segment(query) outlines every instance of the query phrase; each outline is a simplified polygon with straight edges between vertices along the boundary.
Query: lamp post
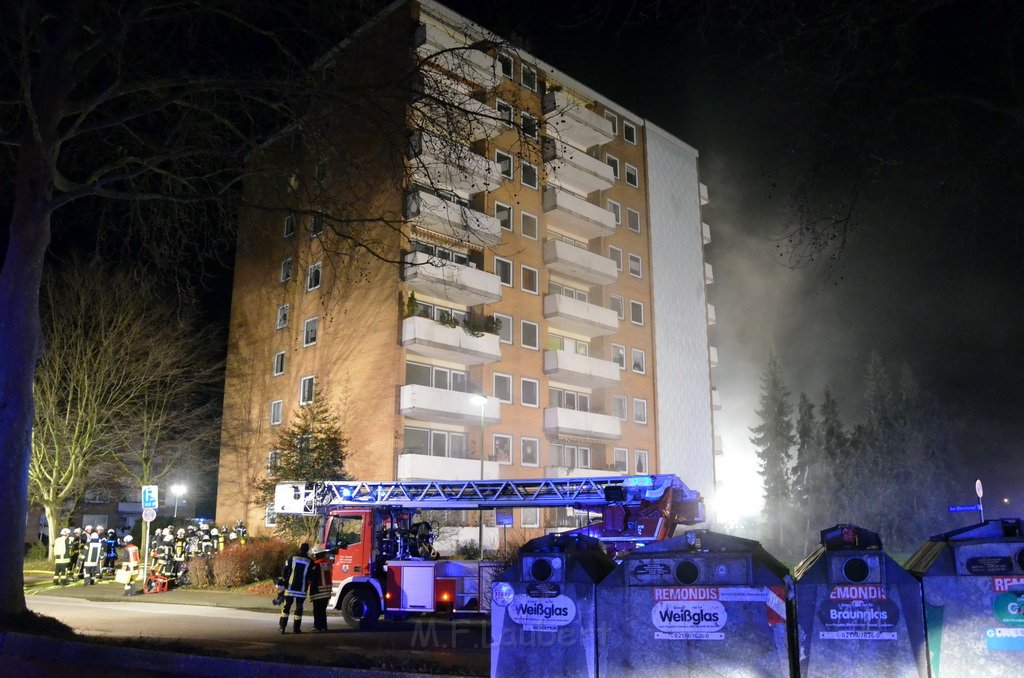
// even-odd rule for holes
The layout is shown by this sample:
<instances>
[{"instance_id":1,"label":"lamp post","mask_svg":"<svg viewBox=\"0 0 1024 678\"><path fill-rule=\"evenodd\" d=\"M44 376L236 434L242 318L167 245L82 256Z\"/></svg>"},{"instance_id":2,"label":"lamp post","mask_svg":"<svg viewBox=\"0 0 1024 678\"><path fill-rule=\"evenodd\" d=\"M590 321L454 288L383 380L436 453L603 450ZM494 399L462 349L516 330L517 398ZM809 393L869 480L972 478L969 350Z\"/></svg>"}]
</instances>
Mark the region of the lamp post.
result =
<instances>
[{"instance_id":1,"label":"lamp post","mask_svg":"<svg viewBox=\"0 0 1024 678\"><path fill-rule=\"evenodd\" d=\"M480 480L484 480L485 415L485 409L488 401L486 397L481 394L475 394L469 399L473 404L479 406L480 410L480 445L479 449L480 465ZM480 508L478 518L478 535L479 559L483 560L483 509Z\"/></svg>"},{"instance_id":2,"label":"lamp post","mask_svg":"<svg viewBox=\"0 0 1024 678\"><path fill-rule=\"evenodd\" d=\"M177 513L179 500L182 495L186 493L187 489L186 485L180 484L175 484L170 487L171 492L175 497L174 516L175 520L177 517Z\"/></svg>"}]
</instances>

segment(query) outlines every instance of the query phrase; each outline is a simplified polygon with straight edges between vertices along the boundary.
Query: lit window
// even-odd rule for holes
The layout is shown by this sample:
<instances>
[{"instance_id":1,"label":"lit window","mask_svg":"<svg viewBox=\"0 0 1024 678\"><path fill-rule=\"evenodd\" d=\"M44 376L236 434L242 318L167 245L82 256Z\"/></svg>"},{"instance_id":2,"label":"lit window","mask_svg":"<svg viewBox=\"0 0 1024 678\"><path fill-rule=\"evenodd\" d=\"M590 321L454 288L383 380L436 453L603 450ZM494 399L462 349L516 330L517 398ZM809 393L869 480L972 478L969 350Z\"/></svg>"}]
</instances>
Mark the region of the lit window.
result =
<instances>
[{"instance_id":1,"label":"lit window","mask_svg":"<svg viewBox=\"0 0 1024 678\"><path fill-rule=\"evenodd\" d=\"M305 405L313 402L315 394L315 376L304 376L300 382L300 397L299 399L300 405Z\"/></svg>"},{"instance_id":2,"label":"lit window","mask_svg":"<svg viewBox=\"0 0 1024 678\"><path fill-rule=\"evenodd\" d=\"M536 240L538 237L538 221L537 217L521 211L521 231L522 235L528 238Z\"/></svg>"},{"instance_id":3,"label":"lit window","mask_svg":"<svg viewBox=\"0 0 1024 678\"><path fill-rule=\"evenodd\" d=\"M639 187L638 171L637 168L627 163L625 166L625 179L627 184L634 187Z\"/></svg>"},{"instance_id":4,"label":"lit window","mask_svg":"<svg viewBox=\"0 0 1024 678\"><path fill-rule=\"evenodd\" d=\"M630 300L630 312L631 322L638 325L644 325L644 307L642 303L634 300Z\"/></svg>"},{"instance_id":5,"label":"lit window","mask_svg":"<svg viewBox=\"0 0 1024 678\"><path fill-rule=\"evenodd\" d=\"M629 272L631 276L638 278L642 278L642 261L640 256L631 253L628 255L629 263Z\"/></svg>"},{"instance_id":6,"label":"lit window","mask_svg":"<svg viewBox=\"0 0 1024 678\"><path fill-rule=\"evenodd\" d=\"M281 262L280 278L280 282L285 283L291 279L292 275L292 267L293 263L291 258L286 258Z\"/></svg>"},{"instance_id":7,"label":"lit window","mask_svg":"<svg viewBox=\"0 0 1024 678\"><path fill-rule=\"evenodd\" d=\"M315 344L317 340L318 324L318 318L314 317L306 320L304 324L303 342L303 346L309 346Z\"/></svg>"},{"instance_id":8,"label":"lit window","mask_svg":"<svg viewBox=\"0 0 1024 678\"><path fill-rule=\"evenodd\" d=\"M611 155L606 155L606 163L611 167L613 171L613 175L615 179L619 179L619 160Z\"/></svg>"},{"instance_id":9,"label":"lit window","mask_svg":"<svg viewBox=\"0 0 1024 678\"><path fill-rule=\"evenodd\" d=\"M643 374L646 373L646 358L644 350L634 348L631 350L632 366L632 371Z\"/></svg>"},{"instance_id":10,"label":"lit window","mask_svg":"<svg viewBox=\"0 0 1024 678\"><path fill-rule=\"evenodd\" d=\"M624 320L624 301L622 296L612 294L609 298L609 305L612 310L616 311L617 316L620 320Z\"/></svg>"},{"instance_id":11,"label":"lit window","mask_svg":"<svg viewBox=\"0 0 1024 678\"><path fill-rule=\"evenodd\" d=\"M635 423L642 424L647 424L647 402L645 399L633 398L633 418Z\"/></svg>"},{"instance_id":12,"label":"lit window","mask_svg":"<svg viewBox=\"0 0 1024 678\"><path fill-rule=\"evenodd\" d=\"M279 425L282 423L283 415L283 400L276 400L271 402L270 411L270 425Z\"/></svg>"},{"instance_id":13,"label":"lit window","mask_svg":"<svg viewBox=\"0 0 1024 678\"><path fill-rule=\"evenodd\" d=\"M510 206L496 201L494 209L495 217L499 222L502 228L509 231L513 230L512 217L513 208Z\"/></svg>"},{"instance_id":14,"label":"lit window","mask_svg":"<svg viewBox=\"0 0 1024 678\"><path fill-rule=\"evenodd\" d=\"M625 346L617 344L611 344L611 350L612 362L618 365L621 370L625 370Z\"/></svg>"},{"instance_id":15,"label":"lit window","mask_svg":"<svg viewBox=\"0 0 1024 678\"><path fill-rule=\"evenodd\" d=\"M537 324L526 320L521 320L521 345L526 348L539 349L539 328Z\"/></svg>"},{"instance_id":16,"label":"lit window","mask_svg":"<svg viewBox=\"0 0 1024 678\"><path fill-rule=\"evenodd\" d=\"M278 330L287 327L289 316L289 304L278 305L276 326Z\"/></svg>"},{"instance_id":17,"label":"lit window","mask_svg":"<svg viewBox=\"0 0 1024 678\"><path fill-rule=\"evenodd\" d=\"M306 288L308 292L318 288L321 283L321 274L322 266L321 262L316 262L308 267L307 274L307 279Z\"/></svg>"},{"instance_id":18,"label":"lit window","mask_svg":"<svg viewBox=\"0 0 1024 678\"><path fill-rule=\"evenodd\" d=\"M496 320L500 323L499 332L499 341L502 343L509 344L513 343L513 318L510 316L498 313L494 314Z\"/></svg>"},{"instance_id":19,"label":"lit window","mask_svg":"<svg viewBox=\"0 0 1024 678\"><path fill-rule=\"evenodd\" d=\"M278 376L283 374L285 370L285 363L286 353L282 351L275 354L273 361L273 375Z\"/></svg>"},{"instance_id":20,"label":"lit window","mask_svg":"<svg viewBox=\"0 0 1024 678\"><path fill-rule=\"evenodd\" d=\"M499 276L500 281L503 286L513 286L513 262L510 260L495 256L494 259L494 268L495 274Z\"/></svg>"},{"instance_id":21,"label":"lit window","mask_svg":"<svg viewBox=\"0 0 1024 678\"><path fill-rule=\"evenodd\" d=\"M513 156L496 149L495 154L495 160L499 167L502 176L508 179L512 179L514 176L514 161Z\"/></svg>"},{"instance_id":22,"label":"lit window","mask_svg":"<svg viewBox=\"0 0 1024 678\"><path fill-rule=\"evenodd\" d=\"M521 404L525 406L534 407L539 407L539 382L533 379L521 378Z\"/></svg>"},{"instance_id":23,"label":"lit window","mask_svg":"<svg viewBox=\"0 0 1024 678\"><path fill-rule=\"evenodd\" d=\"M619 203L612 200L607 200L607 207L608 211L612 212L614 219L614 223L617 225L621 223L621 207Z\"/></svg>"},{"instance_id":24,"label":"lit window","mask_svg":"<svg viewBox=\"0 0 1024 678\"><path fill-rule=\"evenodd\" d=\"M505 78L512 79L514 74L514 61L512 57L506 54L500 53L496 55L496 59L499 65L500 71Z\"/></svg>"},{"instance_id":25,"label":"lit window","mask_svg":"<svg viewBox=\"0 0 1024 678\"><path fill-rule=\"evenodd\" d=\"M630 208L627 208L627 226L629 230L637 233L641 233L641 220L639 212Z\"/></svg>"},{"instance_id":26,"label":"lit window","mask_svg":"<svg viewBox=\"0 0 1024 678\"><path fill-rule=\"evenodd\" d=\"M539 282L539 274L537 269L522 264L521 269L521 286L524 291L534 294L538 294Z\"/></svg>"},{"instance_id":27,"label":"lit window","mask_svg":"<svg viewBox=\"0 0 1024 678\"><path fill-rule=\"evenodd\" d=\"M493 376L493 396L504 403L512 403L512 377L506 374L496 373Z\"/></svg>"},{"instance_id":28,"label":"lit window","mask_svg":"<svg viewBox=\"0 0 1024 678\"><path fill-rule=\"evenodd\" d=\"M521 67L521 81L524 86L532 91L538 91L538 82L537 71L533 68L524 64Z\"/></svg>"},{"instance_id":29,"label":"lit window","mask_svg":"<svg viewBox=\"0 0 1024 678\"><path fill-rule=\"evenodd\" d=\"M523 437L521 440L521 464L524 466L539 466L539 441L535 438L529 438Z\"/></svg>"},{"instance_id":30,"label":"lit window","mask_svg":"<svg viewBox=\"0 0 1024 678\"><path fill-rule=\"evenodd\" d=\"M522 160L521 165L521 182L524 186L535 189L538 188L538 172L536 166Z\"/></svg>"}]
</instances>

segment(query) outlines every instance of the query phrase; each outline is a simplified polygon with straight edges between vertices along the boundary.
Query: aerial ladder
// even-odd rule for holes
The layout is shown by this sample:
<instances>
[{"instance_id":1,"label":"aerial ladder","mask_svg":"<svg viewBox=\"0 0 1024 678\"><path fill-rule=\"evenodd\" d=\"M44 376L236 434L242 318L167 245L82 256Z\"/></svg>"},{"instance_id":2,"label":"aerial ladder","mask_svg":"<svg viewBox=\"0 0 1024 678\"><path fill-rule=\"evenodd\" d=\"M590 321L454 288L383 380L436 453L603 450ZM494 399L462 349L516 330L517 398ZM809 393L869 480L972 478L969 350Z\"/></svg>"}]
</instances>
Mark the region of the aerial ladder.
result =
<instances>
[{"instance_id":1,"label":"aerial ladder","mask_svg":"<svg viewBox=\"0 0 1024 678\"><path fill-rule=\"evenodd\" d=\"M434 531L429 522L417 520L419 511L479 510L570 507L594 518L567 533L587 535L601 540L612 557L672 536L676 526L704 522L703 498L674 475L664 475L484 480L360 481L284 481L277 484L273 512L287 515L322 516L317 543L333 555L333 591L329 606L340 611L348 624L369 629L383 613L395 617L434 612L467 613L488 611L490 582L505 565L494 561L441 560L433 547Z\"/></svg>"}]
</instances>

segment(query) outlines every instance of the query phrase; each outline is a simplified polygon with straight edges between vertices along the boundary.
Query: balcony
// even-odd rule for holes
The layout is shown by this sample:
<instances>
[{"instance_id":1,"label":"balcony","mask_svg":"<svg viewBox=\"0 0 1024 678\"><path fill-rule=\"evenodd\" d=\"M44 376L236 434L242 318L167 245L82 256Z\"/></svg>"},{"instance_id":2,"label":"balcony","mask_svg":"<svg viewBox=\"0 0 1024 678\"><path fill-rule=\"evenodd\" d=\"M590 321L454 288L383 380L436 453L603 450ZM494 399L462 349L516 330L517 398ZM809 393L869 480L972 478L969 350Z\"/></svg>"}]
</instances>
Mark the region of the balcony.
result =
<instances>
[{"instance_id":1,"label":"balcony","mask_svg":"<svg viewBox=\"0 0 1024 678\"><path fill-rule=\"evenodd\" d=\"M621 438L620 420L614 416L561 408L546 408L544 412L544 430L547 435L568 437L592 440L617 440Z\"/></svg>"},{"instance_id":2,"label":"balcony","mask_svg":"<svg viewBox=\"0 0 1024 678\"><path fill-rule=\"evenodd\" d=\"M486 479L492 479L500 477L499 465L492 461L483 461L483 478L481 478L481 463L478 459L445 457L414 453L404 453L398 456L397 479L402 480L447 480L464 481Z\"/></svg>"},{"instance_id":3,"label":"balcony","mask_svg":"<svg viewBox=\"0 0 1024 678\"><path fill-rule=\"evenodd\" d=\"M581 195L585 195L600 190L611 188L615 182L612 168L606 163L558 139L546 137L543 142L543 155L548 183L564 188Z\"/></svg>"},{"instance_id":4,"label":"balcony","mask_svg":"<svg viewBox=\"0 0 1024 678\"><path fill-rule=\"evenodd\" d=\"M721 411L721 399L719 393L716 388L711 388L711 399L712 409L716 411Z\"/></svg>"},{"instance_id":5,"label":"balcony","mask_svg":"<svg viewBox=\"0 0 1024 678\"><path fill-rule=\"evenodd\" d=\"M713 269L711 263L704 263L705 283L708 284L712 284L714 281Z\"/></svg>"},{"instance_id":6,"label":"balcony","mask_svg":"<svg viewBox=\"0 0 1024 678\"><path fill-rule=\"evenodd\" d=\"M579 478L606 477L610 475L618 475L621 471L598 469L584 468L561 466L546 466L544 475L548 478Z\"/></svg>"},{"instance_id":7,"label":"balcony","mask_svg":"<svg viewBox=\"0 0 1024 678\"><path fill-rule=\"evenodd\" d=\"M469 334L462 328L447 326L430 318L416 317L408 317L403 320L401 344L412 354L468 366L494 363L500 361L501 353L498 335L485 333L477 338Z\"/></svg>"},{"instance_id":8,"label":"balcony","mask_svg":"<svg viewBox=\"0 0 1024 678\"><path fill-rule=\"evenodd\" d=\"M421 74L417 87L422 93L411 109L415 126L443 134L448 138L458 140L467 144L482 139L492 138L506 129L493 108L475 98L463 84L439 72L428 71Z\"/></svg>"},{"instance_id":9,"label":"balcony","mask_svg":"<svg viewBox=\"0 0 1024 678\"><path fill-rule=\"evenodd\" d=\"M713 346L709 346L709 363L712 368L718 367L718 352L717 347Z\"/></svg>"},{"instance_id":10,"label":"balcony","mask_svg":"<svg viewBox=\"0 0 1024 678\"><path fill-rule=\"evenodd\" d=\"M618 277L618 271L614 261L608 258L581 248L560 240L548 240L543 247L543 259L545 266L551 270L567 277L582 281L591 285L607 285L615 282Z\"/></svg>"},{"instance_id":11,"label":"balcony","mask_svg":"<svg viewBox=\"0 0 1024 678\"><path fill-rule=\"evenodd\" d=\"M444 28L430 24L421 24L417 29L416 36L417 54L421 59L425 59L441 68L482 87L493 88L500 80L500 74L495 63L495 58L479 50L469 47L466 36L454 34Z\"/></svg>"},{"instance_id":12,"label":"balcony","mask_svg":"<svg viewBox=\"0 0 1024 678\"><path fill-rule=\"evenodd\" d=\"M716 310L714 304L707 304L707 316L709 325L716 325Z\"/></svg>"},{"instance_id":13,"label":"balcony","mask_svg":"<svg viewBox=\"0 0 1024 678\"><path fill-rule=\"evenodd\" d=\"M723 440L721 435L715 434L713 438L713 453L716 455L720 455L724 454Z\"/></svg>"},{"instance_id":14,"label":"balcony","mask_svg":"<svg viewBox=\"0 0 1024 678\"><path fill-rule=\"evenodd\" d=\"M554 188L545 188L543 195L543 207L550 225L579 239L584 240L613 235L616 230L615 218L612 213L570 192Z\"/></svg>"},{"instance_id":15,"label":"balcony","mask_svg":"<svg viewBox=\"0 0 1024 678\"><path fill-rule=\"evenodd\" d=\"M699 190L700 202L701 206L709 204L709 200L708 187L703 182L699 182Z\"/></svg>"},{"instance_id":16,"label":"balcony","mask_svg":"<svg viewBox=\"0 0 1024 678\"><path fill-rule=\"evenodd\" d=\"M703 244L708 245L711 241L711 229L710 225L703 221L701 225L702 231Z\"/></svg>"},{"instance_id":17,"label":"balcony","mask_svg":"<svg viewBox=\"0 0 1024 678\"><path fill-rule=\"evenodd\" d=\"M620 327L616 311L568 297L556 294L550 294L544 297L544 316L552 328L566 332L585 336L591 338L610 335L616 333Z\"/></svg>"},{"instance_id":18,"label":"balcony","mask_svg":"<svg viewBox=\"0 0 1024 678\"><path fill-rule=\"evenodd\" d=\"M544 373L551 379L562 383L585 388L604 388L618 385L620 381L620 369L616 363L564 350L546 350L544 354Z\"/></svg>"},{"instance_id":19,"label":"balcony","mask_svg":"<svg viewBox=\"0 0 1024 678\"><path fill-rule=\"evenodd\" d=\"M440 259L423 252L413 252L405 255L404 278L415 292L467 306L472 306L496 302L501 299L500 280L497 275L482 270Z\"/></svg>"},{"instance_id":20,"label":"balcony","mask_svg":"<svg viewBox=\"0 0 1024 678\"><path fill-rule=\"evenodd\" d=\"M466 196L483 191L493 190L501 185L502 178L497 163L480 156L461 144L423 131L416 131L410 139L410 157L412 158L414 183L457 192Z\"/></svg>"},{"instance_id":21,"label":"balcony","mask_svg":"<svg viewBox=\"0 0 1024 678\"><path fill-rule=\"evenodd\" d=\"M400 388L399 412L402 416L425 422L437 422L457 424L468 426L479 426L481 422L481 408L472 401L474 394L437 388L416 384L407 384ZM483 417L485 424L500 424L500 400L488 396Z\"/></svg>"},{"instance_id":22,"label":"balcony","mask_svg":"<svg viewBox=\"0 0 1024 678\"><path fill-rule=\"evenodd\" d=\"M496 218L477 211L453 201L422 190L413 190L406 197L406 215L418 227L427 229L469 245L480 247L488 247L500 244L502 237L500 222Z\"/></svg>"},{"instance_id":23,"label":"balcony","mask_svg":"<svg viewBox=\"0 0 1024 678\"><path fill-rule=\"evenodd\" d=\"M611 121L587 109L583 103L574 99L564 91L553 91L543 97L543 110L545 117L547 134L561 139L580 149L584 149L609 142L615 139Z\"/></svg>"}]
</instances>

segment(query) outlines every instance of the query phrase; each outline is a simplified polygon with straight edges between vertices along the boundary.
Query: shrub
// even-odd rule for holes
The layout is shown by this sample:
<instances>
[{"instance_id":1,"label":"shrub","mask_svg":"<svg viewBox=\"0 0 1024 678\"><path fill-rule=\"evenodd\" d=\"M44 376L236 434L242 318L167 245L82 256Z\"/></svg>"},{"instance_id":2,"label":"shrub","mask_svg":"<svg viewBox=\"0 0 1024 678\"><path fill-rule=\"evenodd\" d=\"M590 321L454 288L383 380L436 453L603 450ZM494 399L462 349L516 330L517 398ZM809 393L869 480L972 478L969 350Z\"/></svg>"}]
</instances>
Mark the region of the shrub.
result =
<instances>
[{"instance_id":1,"label":"shrub","mask_svg":"<svg viewBox=\"0 0 1024 678\"><path fill-rule=\"evenodd\" d=\"M231 548L217 554L212 560L212 572L217 586L223 588L236 587L251 582L249 570L249 560L246 556L244 548Z\"/></svg>"},{"instance_id":2,"label":"shrub","mask_svg":"<svg viewBox=\"0 0 1024 678\"><path fill-rule=\"evenodd\" d=\"M479 545L476 540L470 540L466 542L459 542L456 548L456 554L460 559L471 560L475 560L479 559L481 554Z\"/></svg>"},{"instance_id":3,"label":"shrub","mask_svg":"<svg viewBox=\"0 0 1024 678\"><path fill-rule=\"evenodd\" d=\"M203 557L190 558L187 562L189 579L192 586L200 588L207 588L214 585L214 578L211 559Z\"/></svg>"},{"instance_id":4,"label":"shrub","mask_svg":"<svg viewBox=\"0 0 1024 678\"><path fill-rule=\"evenodd\" d=\"M243 545L235 545L218 554L212 560L212 578L217 587L230 588L252 583L277 576L286 558L293 551L293 547L282 541L274 539L254 539Z\"/></svg>"}]
</instances>

